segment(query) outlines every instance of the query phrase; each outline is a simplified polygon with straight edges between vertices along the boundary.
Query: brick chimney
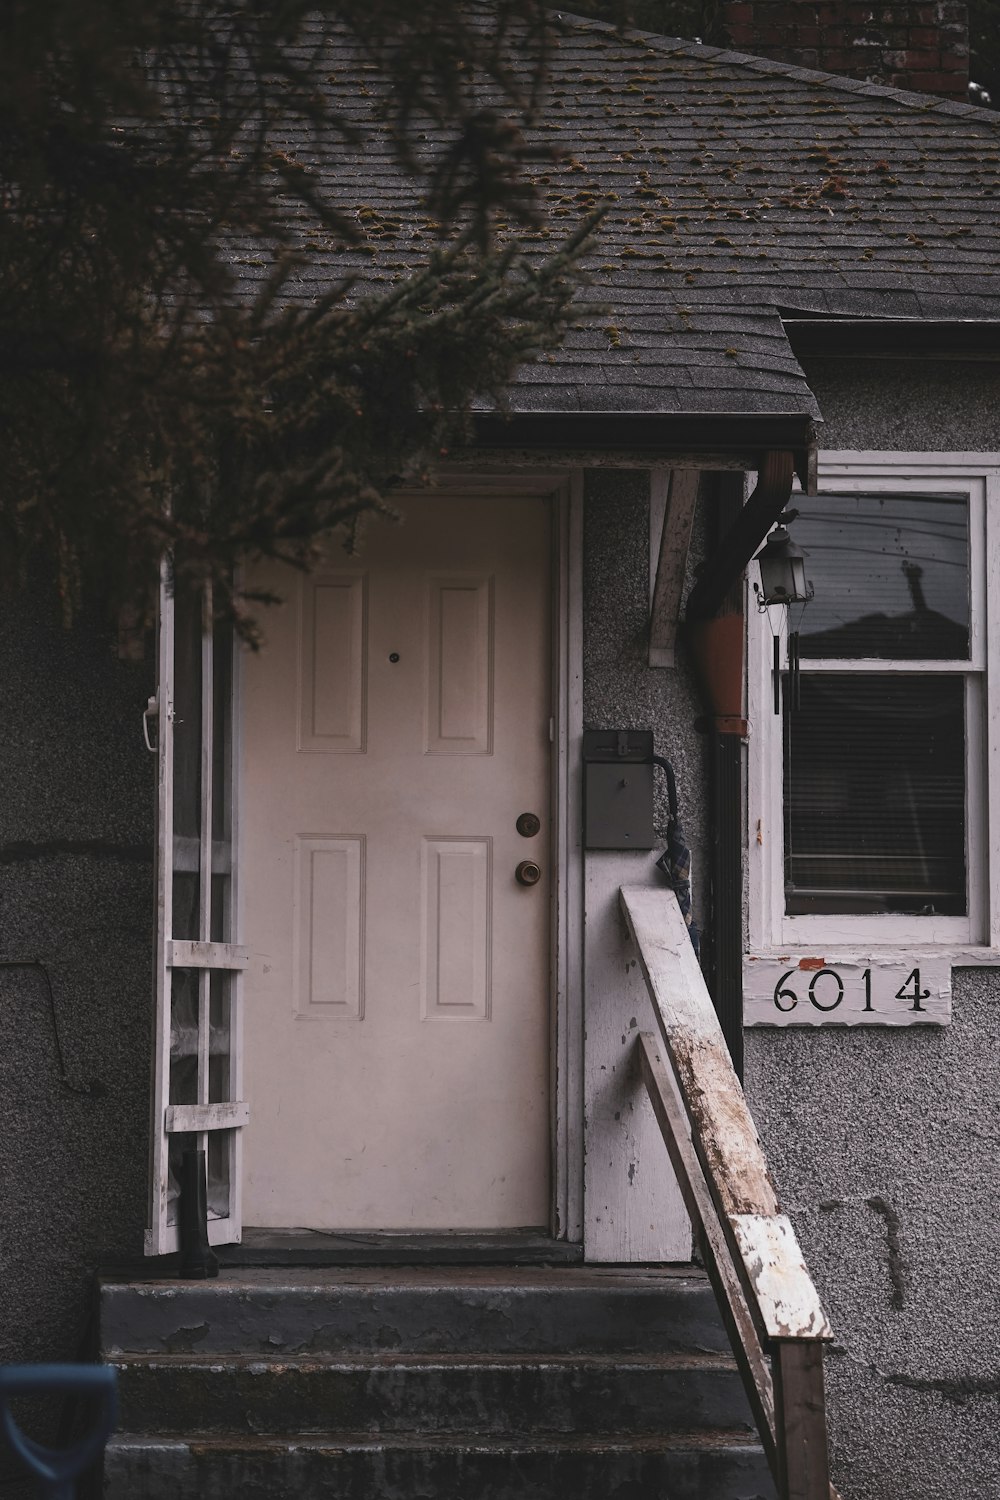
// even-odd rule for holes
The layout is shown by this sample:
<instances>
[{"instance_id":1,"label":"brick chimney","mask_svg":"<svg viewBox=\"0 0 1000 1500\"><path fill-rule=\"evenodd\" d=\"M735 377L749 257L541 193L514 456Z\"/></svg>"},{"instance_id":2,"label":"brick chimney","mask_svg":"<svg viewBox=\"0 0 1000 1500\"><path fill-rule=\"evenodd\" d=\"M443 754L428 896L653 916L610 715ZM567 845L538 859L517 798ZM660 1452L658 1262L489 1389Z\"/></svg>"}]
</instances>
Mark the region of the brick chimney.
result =
<instances>
[{"instance_id":1,"label":"brick chimney","mask_svg":"<svg viewBox=\"0 0 1000 1500\"><path fill-rule=\"evenodd\" d=\"M966 100L969 81L969 43L968 6L965 0L886 0L865 5L854 0L723 0L721 20L731 47L768 58L884 84Z\"/></svg>"}]
</instances>

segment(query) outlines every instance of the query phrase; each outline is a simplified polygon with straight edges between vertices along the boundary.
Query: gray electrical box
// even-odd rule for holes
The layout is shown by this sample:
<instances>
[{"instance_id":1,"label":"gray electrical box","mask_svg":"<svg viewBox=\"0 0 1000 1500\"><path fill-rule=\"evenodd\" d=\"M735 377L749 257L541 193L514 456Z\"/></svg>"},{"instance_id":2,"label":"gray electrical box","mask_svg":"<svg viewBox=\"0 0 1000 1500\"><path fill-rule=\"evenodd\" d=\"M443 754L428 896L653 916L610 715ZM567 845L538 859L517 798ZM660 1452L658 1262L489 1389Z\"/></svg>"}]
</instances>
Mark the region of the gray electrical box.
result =
<instances>
[{"instance_id":1,"label":"gray electrical box","mask_svg":"<svg viewBox=\"0 0 1000 1500\"><path fill-rule=\"evenodd\" d=\"M590 849L649 849L655 846L653 823L653 735L650 730L585 730L583 739L584 785L584 846Z\"/></svg>"}]
</instances>

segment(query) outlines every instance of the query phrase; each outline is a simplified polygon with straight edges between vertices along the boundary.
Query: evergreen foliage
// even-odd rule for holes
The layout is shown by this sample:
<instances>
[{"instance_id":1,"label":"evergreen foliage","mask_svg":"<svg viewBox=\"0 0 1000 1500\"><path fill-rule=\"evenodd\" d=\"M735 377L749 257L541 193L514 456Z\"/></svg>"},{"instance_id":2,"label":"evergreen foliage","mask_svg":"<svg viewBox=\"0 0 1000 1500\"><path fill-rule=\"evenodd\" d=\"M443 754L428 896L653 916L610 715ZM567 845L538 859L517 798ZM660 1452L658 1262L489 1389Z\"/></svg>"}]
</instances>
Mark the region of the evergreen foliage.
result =
<instances>
[{"instance_id":1,"label":"evergreen foliage","mask_svg":"<svg viewBox=\"0 0 1000 1500\"><path fill-rule=\"evenodd\" d=\"M227 580L242 556L278 556L307 567L319 537L386 503L396 482L416 478L459 433L460 414L476 395L498 398L516 365L558 342L568 325L582 231L547 256L525 254L517 235L539 217L525 141L543 81L547 44L544 6L533 0L458 7L450 0L101 0L7 0L0 12L0 411L5 462L0 501L0 556L8 570L39 556L58 570L68 609L88 581L115 599L139 597L169 546L194 578L212 578L221 607L241 617ZM368 60L395 155L440 232L410 274L382 286L348 275L304 300L299 283L310 253L357 249L362 228L330 188L330 162L363 170L365 138L332 82L340 46ZM288 151L306 129L310 150Z\"/></svg>"}]
</instances>

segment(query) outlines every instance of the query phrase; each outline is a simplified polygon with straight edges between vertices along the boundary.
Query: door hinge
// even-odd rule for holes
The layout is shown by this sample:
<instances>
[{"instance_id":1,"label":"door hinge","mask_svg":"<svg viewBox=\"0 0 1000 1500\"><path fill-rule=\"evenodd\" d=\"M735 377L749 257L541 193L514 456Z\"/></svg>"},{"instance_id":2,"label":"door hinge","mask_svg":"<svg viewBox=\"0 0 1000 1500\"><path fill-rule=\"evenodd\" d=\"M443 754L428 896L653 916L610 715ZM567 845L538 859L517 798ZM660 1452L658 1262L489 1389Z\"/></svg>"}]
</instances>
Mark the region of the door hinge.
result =
<instances>
[{"instance_id":1,"label":"door hinge","mask_svg":"<svg viewBox=\"0 0 1000 1500\"><path fill-rule=\"evenodd\" d=\"M144 741L147 749L152 753L156 753L158 746L151 737L151 728L152 724L157 724L157 739L158 735L159 701L157 696L153 696L148 699L147 706L142 715Z\"/></svg>"}]
</instances>

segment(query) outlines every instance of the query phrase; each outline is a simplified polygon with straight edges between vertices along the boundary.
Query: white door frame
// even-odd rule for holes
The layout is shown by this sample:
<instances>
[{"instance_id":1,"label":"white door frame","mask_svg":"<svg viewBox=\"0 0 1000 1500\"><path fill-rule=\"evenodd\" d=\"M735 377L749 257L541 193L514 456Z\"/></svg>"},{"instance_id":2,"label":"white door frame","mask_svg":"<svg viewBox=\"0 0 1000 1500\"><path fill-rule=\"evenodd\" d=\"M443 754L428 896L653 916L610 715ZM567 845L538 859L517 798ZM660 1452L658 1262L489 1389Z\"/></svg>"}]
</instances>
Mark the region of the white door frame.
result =
<instances>
[{"instance_id":1,"label":"white door frame","mask_svg":"<svg viewBox=\"0 0 1000 1500\"><path fill-rule=\"evenodd\" d=\"M550 927L550 1121L551 1183L550 1232L554 1238L581 1244L583 1237L583 1085L583 897L581 748L583 705L582 676L582 471L564 472L477 468L466 473L458 467L438 474L435 489L470 497L537 496L549 499L552 531L551 620L552 655L551 770L552 827L549 854L553 875ZM234 753L238 760L238 808L243 798L243 731L238 672L234 676ZM253 935L240 927L242 941L253 948ZM235 857L239 869L243 851L237 842Z\"/></svg>"},{"instance_id":2,"label":"white door frame","mask_svg":"<svg viewBox=\"0 0 1000 1500\"><path fill-rule=\"evenodd\" d=\"M552 495L554 541L553 618L552 624L554 721L551 806L553 810L552 957L553 988L551 1097L553 1110L552 1237L582 1244L584 1233L584 881L582 811L583 655L583 471L577 470L561 478Z\"/></svg>"}]
</instances>

